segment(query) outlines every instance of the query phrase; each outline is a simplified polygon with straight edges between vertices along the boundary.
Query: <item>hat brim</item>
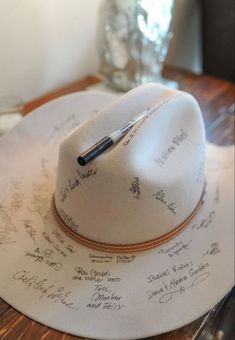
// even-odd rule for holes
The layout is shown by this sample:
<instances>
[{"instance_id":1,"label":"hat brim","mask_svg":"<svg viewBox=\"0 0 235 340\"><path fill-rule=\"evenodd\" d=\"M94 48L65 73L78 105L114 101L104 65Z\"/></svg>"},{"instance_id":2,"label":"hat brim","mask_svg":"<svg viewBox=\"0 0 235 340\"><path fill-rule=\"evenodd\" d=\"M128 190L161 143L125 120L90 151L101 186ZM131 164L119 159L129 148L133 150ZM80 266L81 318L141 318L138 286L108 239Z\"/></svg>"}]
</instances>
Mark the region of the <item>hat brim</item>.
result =
<instances>
[{"instance_id":1,"label":"hat brim","mask_svg":"<svg viewBox=\"0 0 235 340\"><path fill-rule=\"evenodd\" d=\"M0 181L1 185L0 200L0 263L1 267L0 296L15 308L31 318L53 328L75 335L100 339L136 339L164 333L188 324L208 311L232 288L234 276L233 260L234 256L233 245L233 209L234 205L233 182L233 147L222 148L207 144L206 177L206 192L203 205L195 218L182 233L164 245L143 252L124 254L106 253L88 248L69 238L57 224L51 208L51 201L53 197L59 144L66 134L114 99L114 95L98 92L83 92L61 97L37 109L0 141Z\"/></svg>"}]
</instances>

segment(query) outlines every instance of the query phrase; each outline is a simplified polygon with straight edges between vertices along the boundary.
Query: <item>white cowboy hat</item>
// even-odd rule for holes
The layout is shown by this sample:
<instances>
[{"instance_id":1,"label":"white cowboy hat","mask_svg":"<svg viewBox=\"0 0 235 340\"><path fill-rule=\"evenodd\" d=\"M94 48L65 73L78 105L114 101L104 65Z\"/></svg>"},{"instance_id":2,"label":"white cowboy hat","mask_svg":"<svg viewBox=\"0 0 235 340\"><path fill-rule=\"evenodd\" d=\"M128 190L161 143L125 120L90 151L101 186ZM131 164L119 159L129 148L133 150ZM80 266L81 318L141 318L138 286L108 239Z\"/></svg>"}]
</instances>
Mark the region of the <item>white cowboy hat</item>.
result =
<instances>
[{"instance_id":1,"label":"white cowboy hat","mask_svg":"<svg viewBox=\"0 0 235 340\"><path fill-rule=\"evenodd\" d=\"M29 317L53 328L76 335L100 339L137 339L169 331L187 324L210 310L228 291L233 285L233 147L221 148L205 143L204 127L199 107L195 100L188 94L157 85L149 84L135 89L117 99L114 95L96 92L77 93L60 98L38 108L0 141L0 237L1 267L0 294L3 299ZM84 166L78 165L77 158L95 143L147 109L146 113L119 142Z\"/></svg>"}]
</instances>

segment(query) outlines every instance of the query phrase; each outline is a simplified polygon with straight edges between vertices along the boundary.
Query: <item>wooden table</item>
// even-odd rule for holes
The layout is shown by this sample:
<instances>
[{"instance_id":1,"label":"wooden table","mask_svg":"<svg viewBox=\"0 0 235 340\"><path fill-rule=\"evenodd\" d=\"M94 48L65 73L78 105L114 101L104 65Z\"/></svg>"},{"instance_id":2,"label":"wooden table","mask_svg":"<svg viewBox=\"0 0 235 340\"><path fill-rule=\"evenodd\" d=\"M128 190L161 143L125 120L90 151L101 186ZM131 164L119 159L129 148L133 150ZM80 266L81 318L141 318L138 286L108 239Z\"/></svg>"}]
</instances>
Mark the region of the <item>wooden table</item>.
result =
<instances>
[{"instance_id":1,"label":"wooden table","mask_svg":"<svg viewBox=\"0 0 235 340\"><path fill-rule=\"evenodd\" d=\"M206 127L209 127L216 118L223 115L223 119L221 119L221 123L208 134L208 139L221 145L234 144L234 116L225 115L228 109L235 100L235 87L232 83L206 75L196 75L180 70L167 67L164 71L164 76L177 81L180 85L180 89L187 91L196 97L202 109ZM42 325L30 319L22 314L0 299L0 340L7 340L62 340L83 339L81 338L65 334ZM58 90L43 97L28 103L25 105L24 114L28 114L32 110L46 102L62 95L86 89L89 86L102 82L98 77L90 76L71 85ZM147 339L158 340L185 340L194 339L207 319L207 315L180 329L159 336L155 336Z\"/></svg>"}]
</instances>

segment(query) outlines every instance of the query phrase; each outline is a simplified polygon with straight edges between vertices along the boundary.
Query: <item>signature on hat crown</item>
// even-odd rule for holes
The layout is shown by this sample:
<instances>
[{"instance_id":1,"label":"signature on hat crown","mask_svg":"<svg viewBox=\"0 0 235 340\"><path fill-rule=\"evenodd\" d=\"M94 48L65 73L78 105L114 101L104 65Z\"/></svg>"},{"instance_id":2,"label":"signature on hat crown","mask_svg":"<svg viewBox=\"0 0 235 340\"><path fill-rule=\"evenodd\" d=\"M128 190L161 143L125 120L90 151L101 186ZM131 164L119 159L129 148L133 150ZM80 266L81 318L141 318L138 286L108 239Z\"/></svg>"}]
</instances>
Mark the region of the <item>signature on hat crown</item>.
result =
<instances>
[{"instance_id":1,"label":"signature on hat crown","mask_svg":"<svg viewBox=\"0 0 235 340\"><path fill-rule=\"evenodd\" d=\"M78 235L97 242L118 245L134 244L148 241L165 235L184 222L197 206L203 191L204 183L205 145L205 131L200 109L195 99L189 94L154 84L148 84L139 87L122 96L94 115L77 129L63 141L60 147L55 195L55 205L58 213L65 224ZM100 139L114 131L148 108L148 113L139 122L135 124L122 140L85 166L80 166L77 162L77 157Z\"/></svg>"}]
</instances>

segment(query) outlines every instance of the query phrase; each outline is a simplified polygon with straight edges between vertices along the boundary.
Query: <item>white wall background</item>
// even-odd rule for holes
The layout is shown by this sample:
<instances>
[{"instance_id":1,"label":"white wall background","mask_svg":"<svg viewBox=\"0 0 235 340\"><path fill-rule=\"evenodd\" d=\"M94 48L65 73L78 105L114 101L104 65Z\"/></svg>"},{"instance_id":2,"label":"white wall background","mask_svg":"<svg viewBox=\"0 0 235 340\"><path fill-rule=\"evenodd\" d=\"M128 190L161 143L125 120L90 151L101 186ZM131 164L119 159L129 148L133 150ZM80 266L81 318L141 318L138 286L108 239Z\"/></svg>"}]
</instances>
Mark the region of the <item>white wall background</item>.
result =
<instances>
[{"instance_id":1,"label":"white wall background","mask_svg":"<svg viewBox=\"0 0 235 340\"><path fill-rule=\"evenodd\" d=\"M97 46L99 15L99 10L103 0L0 0L0 95L8 94L21 96L24 101L29 101L57 88L77 80L86 75L96 72L99 66ZM175 36L166 62L200 72L200 57L199 22L197 0L176 0L177 5L175 25Z\"/></svg>"},{"instance_id":2,"label":"white wall background","mask_svg":"<svg viewBox=\"0 0 235 340\"><path fill-rule=\"evenodd\" d=\"M98 10L101 0L0 0L0 94L12 94L21 96L25 101L41 95L51 90L78 79L97 70L98 66L98 58L96 50L96 30L98 22Z\"/></svg>"}]
</instances>

